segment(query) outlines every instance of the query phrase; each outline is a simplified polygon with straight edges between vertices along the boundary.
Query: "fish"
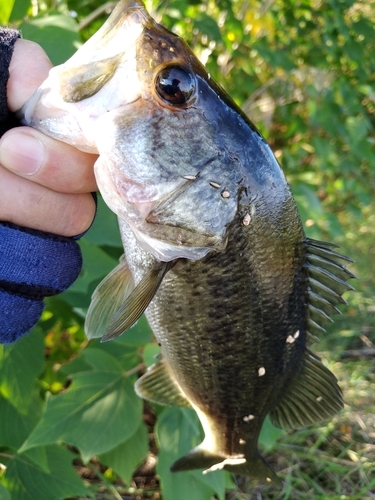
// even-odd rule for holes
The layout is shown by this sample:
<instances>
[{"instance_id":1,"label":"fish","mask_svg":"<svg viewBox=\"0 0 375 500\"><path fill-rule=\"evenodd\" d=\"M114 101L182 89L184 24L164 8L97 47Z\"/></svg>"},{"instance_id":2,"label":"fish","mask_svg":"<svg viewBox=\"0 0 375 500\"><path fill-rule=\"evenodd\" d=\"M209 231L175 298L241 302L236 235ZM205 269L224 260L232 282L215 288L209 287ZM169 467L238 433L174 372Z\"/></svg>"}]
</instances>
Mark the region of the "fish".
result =
<instances>
[{"instance_id":1,"label":"fish","mask_svg":"<svg viewBox=\"0 0 375 500\"><path fill-rule=\"evenodd\" d=\"M118 266L99 284L93 295L85 326L88 337L108 341L125 333L144 313L161 348L161 357L134 384L138 396L159 404L185 406L195 409L205 433L204 441L170 466L173 473L202 468L206 472L222 469L279 486L281 480L258 451L259 433L267 414L274 425L286 429L299 429L332 417L343 407L343 395L336 378L311 348L333 314L340 312L337 305L346 303L343 293L354 288L346 282L355 275L345 267L354 261L338 252L335 245L307 238L288 182L269 145L252 122L214 80L183 40L153 20L140 0L121 0L103 26L64 64L51 69L49 76L19 113L24 123L82 150L100 155L94 167L98 187L109 208L117 215L125 253Z\"/></svg>"}]
</instances>

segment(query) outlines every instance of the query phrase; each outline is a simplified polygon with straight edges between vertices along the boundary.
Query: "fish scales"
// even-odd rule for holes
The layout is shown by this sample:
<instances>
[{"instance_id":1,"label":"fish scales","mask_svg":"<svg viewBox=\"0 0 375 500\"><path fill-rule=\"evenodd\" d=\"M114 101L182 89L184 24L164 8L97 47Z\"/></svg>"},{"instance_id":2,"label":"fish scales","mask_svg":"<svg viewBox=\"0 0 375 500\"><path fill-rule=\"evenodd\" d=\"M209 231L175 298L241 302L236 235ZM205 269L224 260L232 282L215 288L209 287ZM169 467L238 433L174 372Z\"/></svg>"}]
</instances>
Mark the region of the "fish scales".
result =
<instances>
[{"instance_id":1,"label":"fish scales","mask_svg":"<svg viewBox=\"0 0 375 500\"><path fill-rule=\"evenodd\" d=\"M300 428L330 417L342 408L342 396L335 377L309 348L337 303L343 303L342 293L352 288L345 280L354 276L343 265L351 260L332 250L332 245L306 238L288 182L268 145L252 123L207 72L184 42L151 19L140 0L122 0L102 28L65 64L51 70L49 77L21 111L24 123L86 151L99 154L95 169L98 186L108 206L117 214L126 257L95 290L84 327L89 338L102 337L105 342L127 331L144 311L162 350L162 357L135 383L138 395L158 403L191 406L196 410L206 436L202 443L171 465L171 471L224 469L276 484L280 481L258 452L257 443L261 427L267 413L275 425L285 428Z\"/></svg>"}]
</instances>

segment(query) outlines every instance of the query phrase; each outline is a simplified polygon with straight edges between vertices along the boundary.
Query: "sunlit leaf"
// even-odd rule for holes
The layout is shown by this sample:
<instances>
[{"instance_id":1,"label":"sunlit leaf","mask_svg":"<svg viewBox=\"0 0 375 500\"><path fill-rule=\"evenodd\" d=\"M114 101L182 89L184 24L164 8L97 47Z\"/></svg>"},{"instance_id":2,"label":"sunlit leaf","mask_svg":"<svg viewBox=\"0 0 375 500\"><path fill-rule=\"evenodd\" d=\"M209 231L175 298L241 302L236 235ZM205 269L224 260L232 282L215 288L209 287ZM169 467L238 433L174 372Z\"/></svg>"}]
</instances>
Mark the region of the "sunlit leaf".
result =
<instances>
[{"instance_id":1,"label":"sunlit leaf","mask_svg":"<svg viewBox=\"0 0 375 500\"><path fill-rule=\"evenodd\" d=\"M74 457L71 453L62 447L56 446L48 446L43 451L45 455L48 467L48 472L45 467L41 467L26 453L19 454L9 463L3 480L5 485L10 492L12 500L57 500L74 496L87 496L89 492L75 471L71 464Z\"/></svg>"},{"instance_id":2,"label":"sunlit leaf","mask_svg":"<svg viewBox=\"0 0 375 500\"><path fill-rule=\"evenodd\" d=\"M32 389L35 383L35 379L44 370L44 348L43 337L37 328L28 335L23 336L19 341L3 348L3 353L0 359L0 393L20 412L26 413L34 393Z\"/></svg>"},{"instance_id":3,"label":"sunlit leaf","mask_svg":"<svg viewBox=\"0 0 375 500\"><path fill-rule=\"evenodd\" d=\"M96 371L94 372L85 372L73 375L73 383L65 393L49 397L44 415L23 446L22 451L38 446L59 442L66 442L79 448L85 462L93 456L108 451L131 436L137 429L142 412L142 402L135 394L132 382L122 373L107 371Z\"/></svg>"}]
</instances>

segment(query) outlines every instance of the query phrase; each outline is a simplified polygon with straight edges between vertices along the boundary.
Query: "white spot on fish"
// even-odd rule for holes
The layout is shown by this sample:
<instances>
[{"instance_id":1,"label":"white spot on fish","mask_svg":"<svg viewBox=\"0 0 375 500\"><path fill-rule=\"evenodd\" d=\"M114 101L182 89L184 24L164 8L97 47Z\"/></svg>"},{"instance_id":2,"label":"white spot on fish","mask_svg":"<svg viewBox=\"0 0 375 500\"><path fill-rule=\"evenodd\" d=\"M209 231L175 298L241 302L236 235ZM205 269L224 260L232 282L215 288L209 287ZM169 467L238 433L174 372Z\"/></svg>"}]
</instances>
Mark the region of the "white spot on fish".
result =
<instances>
[{"instance_id":1,"label":"white spot on fish","mask_svg":"<svg viewBox=\"0 0 375 500\"><path fill-rule=\"evenodd\" d=\"M266 481L270 483L271 482L272 482L271 478L267 477L266 480Z\"/></svg>"},{"instance_id":2,"label":"white spot on fish","mask_svg":"<svg viewBox=\"0 0 375 500\"><path fill-rule=\"evenodd\" d=\"M293 336L289 335L286 340L286 342L291 344L295 342L295 338Z\"/></svg>"},{"instance_id":3,"label":"white spot on fish","mask_svg":"<svg viewBox=\"0 0 375 500\"><path fill-rule=\"evenodd\" d=\"M224 190L221 192L221 196L224 198L228 198L230 197L230 193L226 190Z\"/></svg>"},{"instance_id":4,"label":"white spot on fish","mask_svg":"<svg viewBox=\"0 0 375 500\"><path fill-rule=\"evenodd\" d=\"M175 50L173 47L169 47L169 51L173 53Z\"/></svg>"},{"instance_id":5,"label":"white spot on fish","mask_svg":"<svg viewBox=\"0 0 375 500\"><path fill-rule=\"evenodd\" d=\"M251 218L250 214L248 213L246 213L245 216L244 216L242 221L243 225L248 226L250 224Z\"/></svg>"},{"instance_id":6,"label":"white spot on fish","mask_svg":"<svg viewBox=\"0 0 375 500\"><path fill-rule=\"evenodd\" d=\"M208 474L206 473L214 471L218 470L222 470L227 465L232 465L234 466L242 464L246 462L246 458L243 457L243 455L239 455L238 457L225 459L221 462L212 466L204 471L203 470L203 474Z\"/></svg>"},{"instance_id":7,"label":"white spot on fish","mask_svg":"<svg viewBox=\"0 0 375 500\"><path fill-rule=\"evenodd\" d=\"M217 183L216 182L210 181L209 183L212 187L216 189L220 189L221 186Z\"/></svg>"},{"instance_id":8,"label":"white spot on fish","mask_svg":"<svg viewBox=\"0 0 375 500\"><path fill-rule=\"evenodd\" d=\"M262 367L258 369L258 376L260 377L265 375L266 371L264 367Z\"/></svg>"},{"instance_id":9,"label":"white spot on fish","mask_svg":"<svg viewBox=\"0 0 375 500\"><path fill-rule=\"evenodd\" d=\"M212 78L211 77L210 73L208 73L207 76L208 79Z\"/></svg>"},{"instance_id":10,"label":"white spot on fish","mask_svg":"<svg viewBox=\"0 0 375 500\"><path fill-rule=\"evenodd\" d=\"M255 419L255 416L251 414L248 415L244 417L243 416L243 421L246 423L250 422L251 420Z\"/></svg>"},{"instance_id":11,"label":"white spot on fish","mask_svg":"<svg viewBox=\"0 0 375 500\"><path fill-rule=\"evenodd\" d=\"M239 440L239 444L246 444L246 441L244 439L240 438Z\"/></svg>"},{"instance_id":12,"label":"white spot on fish","mask_svg":"<svg viewBox=\"0 0 375 500\"><path fill-rule=\"evenodd\" d=\"M315 399L319 402L321 402L323 398L322 396L319 396Z\"/></svg>"},{"instance_id":13,"label":"white spot on fish","mask_svg":"<svg viewBox=\"0 0 375 500\"><path fill-rule=\"evenodd\" d=\"M295 340L296 339L299 337L300 333L300 332L298 329L293 336Z\"/></svg>"}]
</instances>

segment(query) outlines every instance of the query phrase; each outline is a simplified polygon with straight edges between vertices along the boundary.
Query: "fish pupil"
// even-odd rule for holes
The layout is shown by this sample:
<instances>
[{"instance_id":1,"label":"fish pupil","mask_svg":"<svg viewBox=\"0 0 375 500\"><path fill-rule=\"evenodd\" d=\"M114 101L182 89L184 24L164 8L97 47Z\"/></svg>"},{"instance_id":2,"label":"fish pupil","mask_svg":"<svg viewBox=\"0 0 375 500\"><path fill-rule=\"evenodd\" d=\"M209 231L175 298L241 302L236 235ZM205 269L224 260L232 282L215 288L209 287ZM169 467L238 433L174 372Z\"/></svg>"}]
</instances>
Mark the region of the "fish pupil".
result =
<instances>
[{"instance_id":1,"label":"fish pupil","mask_svg":"<svg viewBox=\"0 0 375 500\"><path fill-rule=\"evenodd\" d=\"M158 95L165 101L174 105L180 105L186 103L194 91L195 86L193 77L187 70L179 66L172 66L162 69L157 76L155 85Z\"/></svg>"}]
</instances>

